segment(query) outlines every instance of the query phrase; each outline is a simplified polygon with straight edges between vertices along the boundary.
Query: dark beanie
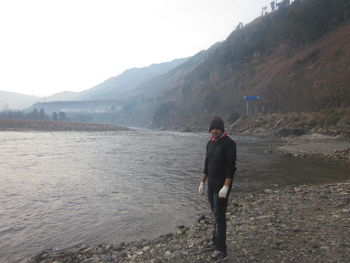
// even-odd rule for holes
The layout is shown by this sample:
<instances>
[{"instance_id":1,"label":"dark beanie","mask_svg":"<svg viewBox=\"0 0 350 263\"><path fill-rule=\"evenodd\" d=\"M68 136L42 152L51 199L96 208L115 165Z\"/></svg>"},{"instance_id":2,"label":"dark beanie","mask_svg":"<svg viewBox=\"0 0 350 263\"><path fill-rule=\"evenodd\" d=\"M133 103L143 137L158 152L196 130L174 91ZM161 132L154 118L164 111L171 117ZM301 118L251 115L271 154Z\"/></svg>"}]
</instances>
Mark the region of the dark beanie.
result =
<instances>
[{"instance_id":1,"label":"dark beanie","mask_svg":"<svg viewBox=\"0 0 350 263\"><path fill-rule=\"evenodd\" d=\"M225 131L224 125L224 121L219 117L217 116L213 118L210 123L209 128L209 132L211 132L211 130L215 128L219 129L223 131Z\"/></svg>"}]
</instances>

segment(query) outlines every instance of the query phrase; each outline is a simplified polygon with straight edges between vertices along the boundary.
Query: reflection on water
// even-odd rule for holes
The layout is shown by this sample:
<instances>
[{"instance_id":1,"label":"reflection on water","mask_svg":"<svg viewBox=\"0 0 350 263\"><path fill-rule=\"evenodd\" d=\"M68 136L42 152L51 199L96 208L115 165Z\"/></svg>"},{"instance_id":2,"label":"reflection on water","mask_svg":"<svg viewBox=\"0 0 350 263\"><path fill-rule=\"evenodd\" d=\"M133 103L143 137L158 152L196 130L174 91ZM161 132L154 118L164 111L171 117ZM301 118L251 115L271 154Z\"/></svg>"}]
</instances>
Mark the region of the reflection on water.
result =
<instances>
[{"instance_id":1,"label":"reflection on water","mask_svg":"<svg viewBox=\"0 0 350 263\"><path fill-rule=\"evenodd\" d=\"M68 132L64 133L6 132L0 133L0 257L6 262L19 261L49 247L60 248L82 243L94 244L102 242L128 240L151 237L174 231L175 227L182 224L189 225L202 212L208 209L206 199L197 194L198 178L202 168L208 134L199 133L159 132L145 130L96 133ZM340 180L346 177L346 169L304 160L304 161L264 154L264 148L272 142L250 137L236 137L238 152L238 168L233 195L265 188L275 184L282 185Z\"/></svg>"}]
</instances>

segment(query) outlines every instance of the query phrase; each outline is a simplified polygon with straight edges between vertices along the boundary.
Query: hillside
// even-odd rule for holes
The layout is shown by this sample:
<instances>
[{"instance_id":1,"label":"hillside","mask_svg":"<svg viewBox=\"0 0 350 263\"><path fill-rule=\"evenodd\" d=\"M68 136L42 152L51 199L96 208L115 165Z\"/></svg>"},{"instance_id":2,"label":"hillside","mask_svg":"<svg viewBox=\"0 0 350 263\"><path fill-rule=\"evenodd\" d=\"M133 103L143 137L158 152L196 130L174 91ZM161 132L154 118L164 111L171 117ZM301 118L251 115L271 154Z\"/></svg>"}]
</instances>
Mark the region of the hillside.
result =
<instances>
[{"instance_id":1,"label":"hillside","mask_svg":"<svg viewBox=\"0 0 350 263\"><path fill-rule=\"evenodd\" d=\"M294 1L292 5L283 7L268 15L258 18L244 27L240 25L214 53L201 64L185 79L169 87L163 94L162 102L155 115L155 122L158 126L172 128L187 126L195 127L200 126L205 126L210 116L219 114L228 119L233 116L243 116L246 111L246 103L242 97L248 95L256 95L262 97L259 101L251 103L250 107L251 113L278 113L319 111L325 109L344 108L350 106L350 2L345 0L318 1L312 0Z\"/></svg>"},{"instance_id":2,"label":"hillside","mask_svg":"<svg viewBox=\"0 0 350 263\"><path fill-rule=\"evenodd\" d=\"M47 97L45 97L41 100L47 102L54 101L52 102L63 101L73 101L78 99L80 93L78 92L62 91L64 92L60 92Z\"/></svg>"},{"instance_id":3,"label":"hillside","mask_svg":"<svg viewBox=\"0 0 350 263\"><path fill-rule=\"evenodd\" d=\"M92 88L87 90L80 93L78 97L79 100L98 100L115 99L119 99L132 96L134 93L135 95L134 89L138 87L139 85L152 79L158 76L165 74L169 71L186 61L189 58L183 58L181 59L176 59L172 61L158 64L154 64L146 67L140 68L135 68L129 69L125 71L121 74L117 76L112 77Z\"/></svg>"},{"instance_id":4,"label":"hillside","mask_svg":"<svg viewBox=\"0 0 350 263\"><path fill-rule=\"evenodd\" d=\"M125 99L121 102L122 106L121 110L115 114L120 124L126 125L149 126L154 120L154 115L162 100L161 96L162 92L171 88L183 82L185 78L191 74L195 68L206 60L222 43L216 43L208 49L199 52L181 64L162 75L160 75L142 83L136 87L132 93Z\"/></svg>"},{"instance_id":5,"label":"hillside","mask_svg":"<svg viewBox=\"0 0 350 263\"><path fill-rule=\"evenodd\" d=\"M5 110L22 109L31 105L34 103L38 102L41 98L39 97L21 94L15 93L14 92L0 91L0 111Z\"/></svg>"}]
</instances>

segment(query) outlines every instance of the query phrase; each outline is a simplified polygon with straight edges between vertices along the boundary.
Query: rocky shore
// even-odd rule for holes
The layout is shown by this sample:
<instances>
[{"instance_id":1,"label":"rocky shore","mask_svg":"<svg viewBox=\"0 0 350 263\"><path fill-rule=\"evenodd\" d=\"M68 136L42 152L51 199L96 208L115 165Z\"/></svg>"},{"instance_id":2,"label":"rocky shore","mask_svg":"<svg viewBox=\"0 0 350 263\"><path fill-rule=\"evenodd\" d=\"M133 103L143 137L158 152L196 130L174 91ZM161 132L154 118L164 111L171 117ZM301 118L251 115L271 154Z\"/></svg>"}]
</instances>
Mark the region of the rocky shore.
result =
<instances>
[{"instance_id":1,"label":"rocky shore","mask_svg":"<svg viewBox=\"0 0 350 263\"><path fill-rule=\"evenodd\" d=\"M281 138L281 145L272 148L267 150L272 153L280 154L298 158L315 158L324 160L327 162L350 165L350 140L347 138L336 137L323 135L319 134L311 134L309 135L305 135L298 137L289 137Z\"/></svg>"},{"instance_id":2,"label":"rocky shore","mask_svg":"<svg viewBox=\"0 0 350 263\"><path fill-rule=\"evenodd\" d=\"M95 123L89 123L67 122L41 121L22 120L0 120L0 131L123 131L130 130L127 128L109 124Z\"/></svg>"},{"instance_id":3,"label":"rocky shore","mask_svg":"<svg viewBox=\"0 0 350 263\"><path fill-rule=\"evenodd\" d=\"M270 263L293 262L348 262L350 251L350 181L342 183L319 185L308 185L284 188L266 189L262 192L247 194L236 199L231 198L227 214L227 239L229 256L227 262L243 263L248 262ZM212 221L209 215L202 215L193 226L179 226L177 232L161 236L153 240L143 240L135 242L102 244L95 246L82 245L64 250L46 250L30 259L27 263L57 263L84 262L88 263L99 262L142 262L159 263L163 262L194 263L210 262Z\"/></svg>"},{"instance_id":4,"label":"rocky shore","mask_svg":"<svg viewBox=\"0 0 350 263\"><path fill-rule=\"evenodd\" d=\"M276 142L276 146L266 150L270 153L275 153L298 158L315 158L334 163L343 163L350 164L350 109L348 109L346 114L340 117L333 112L300 113L278 114L274 114L264 115L260 114L245 116L235 122L227 129L229 133L234 134L274 138Z\"/></svg>"},{"instance_id":5,"label":"rocky shore","mask_svg":"<svg viewBox=\"0 0 350 263\"><path fill-rule=\"evenodd\" d=\"M228 127L228 129L237 133L245 135L268 136L286 137L289 136L298 136L310 134L319 134L336 137L350 138L350 107L346 111L341 114L338 112L329 111L321 112L274 114L256 114L244 116L233 123Z\"/></svg>"}]
</instances>

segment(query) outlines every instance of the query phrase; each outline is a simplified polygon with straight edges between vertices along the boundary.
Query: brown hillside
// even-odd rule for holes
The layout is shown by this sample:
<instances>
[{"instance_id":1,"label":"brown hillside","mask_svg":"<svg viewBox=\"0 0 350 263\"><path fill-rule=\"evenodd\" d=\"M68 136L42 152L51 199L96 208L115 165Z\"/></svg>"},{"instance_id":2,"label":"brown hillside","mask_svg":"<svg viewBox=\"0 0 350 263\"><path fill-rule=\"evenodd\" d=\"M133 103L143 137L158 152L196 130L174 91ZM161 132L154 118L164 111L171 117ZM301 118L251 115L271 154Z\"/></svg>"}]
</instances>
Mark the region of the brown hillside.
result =
<instances>
[{"instance_id":1,"label":"brown hillside","mask_svg":"<svg viewBox=\"0 0 350 263\"><path fill-rule=\"evenodd\" d=\"M257 52L238 67L224 68L212 67L207 68L209 78L199 76L205 72L203 68L192 86L190 81L177 83L166 91L163 98L168 104L166 117L161 120L160 125L166 127L183 126L185 122L189 126L204 126L208 119L208 115L220 114L227 118L231 113L236 112L242 115L245 114L246 106L243 96L248 95L261 95L261 100L250 104L252 112L269 113L292 112L306 112L350 106L350 24L343 24L316 41L301 48L293 48L286 44L282 44L269 55L264 55Z\"/></svg>"},{"instance_id":2,"label":"brown hillside","mask_svg":"<svg viewBox=\"0 0 350 263\"><path fill-rule=\"evenodd\" d=\"M236 110L244 113L245 103L242 98L246 95L258 95L262 97L255 110L261 112L319 111L324 108L330 108L350 106L350 25L340 26L336 31L328 34L316 42L304 48L293 51L286 46L282 47L269 56L261 56L257 55L252 59L244 64L240 69L232 71L227 78L215 81L214 97L218 97L219 103L213 103L215 107L219 106L218 113L224 113ZM193 100L200 100L202 95L198 92ZM233 109L231 105L239 105L238 109ZM204 109L209 105L203 105Z\"/></svg>"},{"instance_id":3,"label":"brown hillside","mask_svg":"<svg viewBox=\"0 0 350 263\"><path fill-rule=\"evenodd\" d=\"M345 25L330 33L320 40L313 44L301 50L297 50L293 55L283 55L274 54L274 56L267 58L266 62L256 66L256 75L247 81L251 86L251 93L262 96L261 106L272 112L278 109L283 112L300 111L318 111L324 108L336 108L350 106L350 25Z\"/></svg>"}]
</instances>

